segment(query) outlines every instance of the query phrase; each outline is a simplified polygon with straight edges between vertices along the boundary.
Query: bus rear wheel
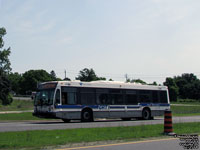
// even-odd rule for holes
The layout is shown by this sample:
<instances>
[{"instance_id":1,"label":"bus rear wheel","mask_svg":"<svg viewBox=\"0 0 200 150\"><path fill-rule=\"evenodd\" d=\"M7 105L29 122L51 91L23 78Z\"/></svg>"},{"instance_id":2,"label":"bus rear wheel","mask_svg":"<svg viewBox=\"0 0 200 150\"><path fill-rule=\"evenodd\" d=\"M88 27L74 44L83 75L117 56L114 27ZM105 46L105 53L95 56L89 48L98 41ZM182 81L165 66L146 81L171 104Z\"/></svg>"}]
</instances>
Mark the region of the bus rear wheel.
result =
<instances>
[{"instance_id":1,"label":"bus rear wheel","mask_svg":"<svg viewBox=\"0 0 200 150\"><path fill-rule=\"evenodd\" d=\"M84 109L81 115L81 121L84 122L92 122L93 120L93 118L92 111L87 109L85 111Z\"/></svg>"},{"instance_id":2,"label":"bus rear wheel","mask_svg":"<svg viewBox=\"0 0 200 150\"><path fill-rule=\"evenodd\" d=\"M144 110L143 108L142 115L142 119L145 120L150 120L151 118L151 114L150 109L146 108Z\"/></svg>"}]
</instances>

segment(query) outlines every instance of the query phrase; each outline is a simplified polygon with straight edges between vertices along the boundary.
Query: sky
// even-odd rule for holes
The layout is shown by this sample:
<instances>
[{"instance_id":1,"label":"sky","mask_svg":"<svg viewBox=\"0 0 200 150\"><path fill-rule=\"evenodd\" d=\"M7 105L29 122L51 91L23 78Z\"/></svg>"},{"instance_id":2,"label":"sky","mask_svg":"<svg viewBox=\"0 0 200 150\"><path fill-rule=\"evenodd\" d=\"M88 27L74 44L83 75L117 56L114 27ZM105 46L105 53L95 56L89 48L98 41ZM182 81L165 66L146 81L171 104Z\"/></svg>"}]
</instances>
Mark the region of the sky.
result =
<instances>
[{"instance_id":1,"label":"sky","mask_svg":"<svg viewBox=\"0 0 200 150\"><path fill-rule=\"evenodd\" d=\"M193 73L200 77L200 0L41 0L0 0L0 27L5 27L8 33L4 36L5 48L11 47L11 53L10 57L12 72L16 72L23 73L31 69L43 69L49 72L53 69L58 77L64 78L64 70L66 70L66 75L73 80L78 76L79 71L85 68L93 68L96 74L101 77L111 78L118 81L125 81L125 74L132 79L136 79L140 78L148 83L155 81L158 83L163 83L167 77L171 77L187 73Z\"/></svg>"}]
</instances>

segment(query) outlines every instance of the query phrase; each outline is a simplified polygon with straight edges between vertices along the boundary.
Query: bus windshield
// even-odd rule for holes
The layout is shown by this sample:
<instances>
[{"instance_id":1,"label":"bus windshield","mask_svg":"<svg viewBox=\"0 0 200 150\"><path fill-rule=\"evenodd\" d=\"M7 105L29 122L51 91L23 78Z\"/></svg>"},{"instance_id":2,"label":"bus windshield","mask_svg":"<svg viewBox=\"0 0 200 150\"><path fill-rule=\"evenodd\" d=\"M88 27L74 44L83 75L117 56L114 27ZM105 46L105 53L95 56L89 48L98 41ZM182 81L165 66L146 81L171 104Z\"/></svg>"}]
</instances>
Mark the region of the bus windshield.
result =
<instances>
[{"instance_id":1,"label":"bus windshield","mask_svg":"<svg viewBox=\"0 0 200 150\"><path fill-rule=\"evenodd\" d=\"M53 100L55 89L43 89L45 90L41 90L37 91L35 98L34 105L51 105L53 104Z\"/></svg>"}]
</instances>

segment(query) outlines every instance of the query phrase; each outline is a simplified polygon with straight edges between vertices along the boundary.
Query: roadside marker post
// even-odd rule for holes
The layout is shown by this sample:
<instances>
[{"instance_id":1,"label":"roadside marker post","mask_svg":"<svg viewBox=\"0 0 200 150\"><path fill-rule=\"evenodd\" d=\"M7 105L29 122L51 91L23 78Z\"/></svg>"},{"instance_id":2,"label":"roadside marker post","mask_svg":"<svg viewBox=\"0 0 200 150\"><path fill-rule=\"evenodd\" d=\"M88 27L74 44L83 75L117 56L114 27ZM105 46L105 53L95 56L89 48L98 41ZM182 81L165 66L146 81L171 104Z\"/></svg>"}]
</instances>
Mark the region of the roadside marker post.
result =
<instances>
[{"instance_id":1,"label":"roadside marker post","mask_svg":"<svg viewBox=\"0 0 200 150\"><path fill-rule=\"evenodd\" d=\"M164 133L165 135L169 135L172 136L176 134L173 132L172 115L172 111L168 110L167 109L164 113Z\"/></svg>"}]
</instances>

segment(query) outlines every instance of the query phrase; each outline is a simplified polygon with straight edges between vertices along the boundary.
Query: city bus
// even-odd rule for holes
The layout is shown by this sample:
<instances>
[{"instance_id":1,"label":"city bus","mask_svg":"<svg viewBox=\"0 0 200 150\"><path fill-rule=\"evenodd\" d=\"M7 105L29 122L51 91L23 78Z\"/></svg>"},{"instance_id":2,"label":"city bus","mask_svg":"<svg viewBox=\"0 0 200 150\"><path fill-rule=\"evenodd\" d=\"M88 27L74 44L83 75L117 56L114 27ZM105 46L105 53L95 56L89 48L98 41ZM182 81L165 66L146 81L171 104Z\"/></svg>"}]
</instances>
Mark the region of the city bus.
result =
<instances>
[{"instance_id":1,"label":"city bus","mask_svg":"<svg viewBox=\"0 0 200 150\"><path fill-rule=\"evenodd\" d=\"M94 118L120 118L123 120L130 120L133 118L140 118L146 120L153 119L154 116L159 116L163 115L165 110L169 110L170 108L168 89L166 86L161 86L145 85L133 83L128 83L112 81L94 81L90 82L74 81L53 81L39 84L37 92L34 101L34 110L33 115L42 118L56 118L61 119L65 122L70 122L70 120L80 120L84 122L89 122L94 120Z\"/></svg>"}]
</instances>

